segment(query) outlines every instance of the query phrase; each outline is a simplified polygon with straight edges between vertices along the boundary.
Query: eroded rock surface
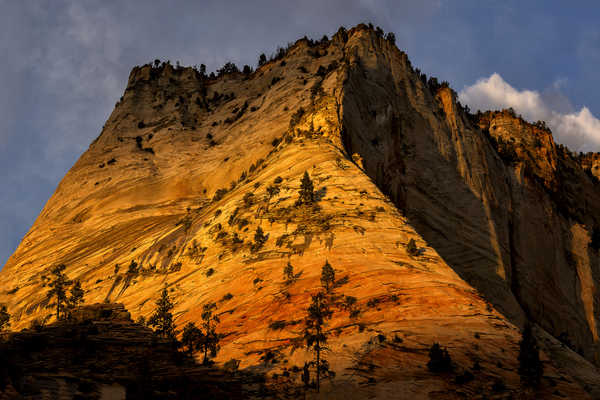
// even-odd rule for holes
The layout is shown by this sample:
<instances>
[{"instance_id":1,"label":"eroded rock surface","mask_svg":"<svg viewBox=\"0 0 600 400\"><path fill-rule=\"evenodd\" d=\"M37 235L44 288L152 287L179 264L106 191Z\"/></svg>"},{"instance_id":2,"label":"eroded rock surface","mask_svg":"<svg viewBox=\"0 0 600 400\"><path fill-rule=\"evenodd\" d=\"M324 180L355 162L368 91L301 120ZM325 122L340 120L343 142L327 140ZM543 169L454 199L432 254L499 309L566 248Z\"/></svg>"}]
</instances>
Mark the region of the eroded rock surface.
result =
<instances>
[{"instance_id":1,"label":"eroded rock surface","mask_svg":"<svg viewBox=\"0 0 600 400\"><path fill-rule=\"evenodd\" d=\"M149 65L133 68L124 95L97 138L68 173L0 274L5 287L0 296L15 316L14 327L21 328L49 312L45 295L51 266L66 263L68 277L82 280L87 302L119 301L136 317L149 315L164 284L174 300L177 325L200 321L203 304L216 301L224 337L218 360L241 359L240 368L256 368L287 389L299 383L298 369L312 356L298 346L310 296L320 290L320 270L327 260L335 270L338 283L333 293L340 299L356 298L353 307L338 306L326 329L330 336L328 358L337 376L324 387L327 398L360 398L375 394L381 398L478 398L492 393L492 384L501 379L507 387L497 396L523 395L516 369L520 325L527 318L540 325L539 334L561 339L589 361L564 346L549 346L542 396L584 398L598 392L600 379L591 361L596 363L598 254L590 239L597 224L600 188L593 177L595 158L576 157L555 145L549 132L507 113L467 114L449 87L428 82L413 69L406 55L367 26L359 26L318 44L299 39L282 58L267 63L251 74L228 74L210 81L192 69ZM456 368L454 374L440 376L427 371L428 350L434 341L448 347ZM297 205L300 180L306 170L313 180L318 199L314 205ZM482 367L471 382L457 384L453 378L477 363ZM298 275L292 284L285 284L282 272L289 261ZM254 246L254 234L259 226L269 236L263 247ZM563 360L577 358L580 368L565 370ZM418 252L409 254L406 245L415 239Z\"/></svg>"}]
</instances>

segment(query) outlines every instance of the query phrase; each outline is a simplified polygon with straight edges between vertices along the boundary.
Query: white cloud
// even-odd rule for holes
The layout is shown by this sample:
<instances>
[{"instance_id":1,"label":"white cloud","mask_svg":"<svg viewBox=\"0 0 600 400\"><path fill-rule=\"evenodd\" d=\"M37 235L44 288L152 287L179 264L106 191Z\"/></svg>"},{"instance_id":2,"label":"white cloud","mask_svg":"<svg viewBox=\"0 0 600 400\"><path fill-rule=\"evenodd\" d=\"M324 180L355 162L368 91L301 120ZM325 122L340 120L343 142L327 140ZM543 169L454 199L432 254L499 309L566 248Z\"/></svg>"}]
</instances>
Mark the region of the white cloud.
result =
<instances>
[{"instance_id":1,"label":"white cloud","mask_svg":"<svg viewBox=\"0 0 600 400\"><path fill-rule=\"evenodd\" d=\"M556 141L565 145L575 151L600 151L600 120L593 115L586 106L577 112L568 112L560 111L555 108L564 97L559 92L541 94L537 91L527 90L518 90L505 81L499 74L495 73L488 78L482 78L472 85L464 88L459 94L459 100L474 110L493 110L511 107L529 121L545 120L552 131ZM557 81L553 85L554 91L567 82ZM557 101L552 101L555 96Z\"/></svg>"}]
</instances>

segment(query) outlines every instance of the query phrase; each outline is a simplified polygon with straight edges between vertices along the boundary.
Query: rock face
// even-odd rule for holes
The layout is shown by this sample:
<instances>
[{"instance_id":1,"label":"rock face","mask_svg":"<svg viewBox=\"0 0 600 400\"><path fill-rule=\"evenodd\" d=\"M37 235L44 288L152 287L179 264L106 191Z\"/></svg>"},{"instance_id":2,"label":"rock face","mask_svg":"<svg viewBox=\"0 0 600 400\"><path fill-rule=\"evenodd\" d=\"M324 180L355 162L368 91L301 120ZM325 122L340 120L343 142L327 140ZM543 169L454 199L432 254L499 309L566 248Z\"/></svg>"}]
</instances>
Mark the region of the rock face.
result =
<instances>
[{"instance_id":1,"label":"rock face","mask_svg":"<svg viewBox=\"0 0 600 400\"><path fill-rule=\"evenodd\" d=\"M13 327L22 328L49 312L45 295L51 266L64 262L68 277L81 280L87 302L120 301L137 317L149 315L164 285L174 300L177 326L201 321L202 305L216 301L221 321L218 330L225 335L217 361L239 358L242 366L277 374L275 385L293 385L300 380L297 372L312 355L299 347L310 296L321 289L321 268L327 260L336 272L334 316L328 322L328 359L337 376L324 384L326 398L361 398L374 394L381 398L450 398L486 396L495 381L503 380L506 396L523 393L516 370L520 327L526 318L538 325L546 374L539 397L598 397L600 378L591 362L597 362L597 321L598 243L592 240L600 218L595 156L576 157L554 143L551 134L542 125L532 126L508 111L471 115L458 105L453 90L426 79L412 68L406 55L375 31L361 25L321 43L300 39L281 56L250 74L232 73L210 80L191 69L149 65L133 68L124 94L97 139L70 170L0 274L5 289L0 296L14 316ZM469 382L427 372L428 348L436 341L447 347L458 374L480 365ZM315 204L298 205L300 180L306 170L315 183ZM282 271L289 262L296 277L286 284ZM264 244L254 236L259 226L268 237ZM417 251L406 251L409 241L415 240Z\"/></svg>"}]
</instances>

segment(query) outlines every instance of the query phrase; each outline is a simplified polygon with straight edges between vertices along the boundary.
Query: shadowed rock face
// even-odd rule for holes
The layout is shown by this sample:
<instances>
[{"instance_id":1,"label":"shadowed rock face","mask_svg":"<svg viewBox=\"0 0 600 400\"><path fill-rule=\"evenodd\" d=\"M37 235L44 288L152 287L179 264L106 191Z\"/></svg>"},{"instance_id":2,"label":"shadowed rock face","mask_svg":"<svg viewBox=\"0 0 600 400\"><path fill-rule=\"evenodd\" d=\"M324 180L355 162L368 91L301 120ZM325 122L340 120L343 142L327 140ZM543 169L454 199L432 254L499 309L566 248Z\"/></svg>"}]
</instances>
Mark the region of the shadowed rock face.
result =
<instances>
[{"instance_id":1,"label":"shadowed rock face","mask_svg":"<svg viewBox=\"0 0 600 400\"><path fill-rule=\"evenodd\" d=\"M548 130L528 123L508 112L491 112L473 116L456 107L455 94L448 88L432 90L414 74L406 57L398 52L386 51L390 44L375 41L366 46L357 37L345 46L349 62L343 100L344 139L348 154L359 154L365 171L405 214L411 224L461 277L473 285L513 321L519 323L526 317L535 321L555 336L568 336L574 348L590 360L597 362L597 330L598 308L595 295L599 274L597 251L590 247L591 235L600 215L600 187L594 177L595 155L575 157L562 147L557 148Z\"/></svg>"},{"instance_id":2,"label":"shadowed rock face","mask_svg":"<svg viewBox=\"0 0 600 400\"><path fill-rule=\"evenodd\" d=\"M372 30L361 25L322 43L298 40L281 59L269 62L250 75L229 74L210 81L189 68L143 66L134 68L123 96L98 137L67 174L0 275L5 289L0 295L15 317L13 327L20 328L48 312L45 296L49 269L58 262L66 264L68 277L81 280L87 302L122 301L135 317L149 315L165 283L174 301L177 325L200 321L203 304L214 301L221 319L218 330L225 334L217 361L239 358L241 365L279 376L274 382L285 387L299 383L298 371L312 355L298 348L310 295L320 290L320 270L327 260L336 272L334 315L327 325L330 351L326 354L337 378L325 382L324 390L330 398L360 398L375 393L381 398L474 396L488 393L495 379L502 379L512 394L520 393L517 363L519 327L526 317L539 324L547 374L544 397L564 395L586 398L581 388L596 396L600 379L591 364L555 340L560 336L589 360L595 361L597 253L588 243L597 218L598 190L594 176L595 157L574 157L554 143L548 131L525 123L509 113L467 114L458 104L450 88L425 84L411 66L407 56ZM434 341L448 347L457 371L469 370L477 360L483 368L467 385L426 371L428 349ZM313 180L318 200L315 205L297 205L300 180L306 170ZM261 248L254 245L254 235L259 226L269 237ZM289 261L297 278L287 285L281 273ZM418 251L408 253L406 246L412 238ZM357 299L352 307L341 306L347 297Z\"/></svg>"},{"instance_id":3,"label":"shadowed rock face","mask_svg":"<svg viewBox=\"0 0 600 400\"><path fill-rule=\"evenodd\" d=\"M150 329L134 323L122 304L95 304L81 309L74 313L72 320L26 330L10 335L5 342L0 342L0 398L57 398L107 399L192 398L201 392L208 398L248 398L260 388L260 378L249 374L229 373L214 368L197 365L181 353L168 341L155 336Z\"/></svg>"}]
</instances>

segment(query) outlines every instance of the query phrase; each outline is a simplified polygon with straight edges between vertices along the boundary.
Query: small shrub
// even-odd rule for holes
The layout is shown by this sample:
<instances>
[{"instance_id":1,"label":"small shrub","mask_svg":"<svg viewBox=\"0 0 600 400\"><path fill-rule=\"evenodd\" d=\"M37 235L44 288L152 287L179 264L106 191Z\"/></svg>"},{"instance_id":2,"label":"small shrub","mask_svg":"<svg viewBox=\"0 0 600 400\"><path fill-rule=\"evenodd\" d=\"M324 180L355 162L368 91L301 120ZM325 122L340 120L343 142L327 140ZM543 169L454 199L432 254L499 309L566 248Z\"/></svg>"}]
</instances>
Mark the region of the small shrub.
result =
<instances>
[{"instance_id":1,"label":"small shrub","mask_svg":"<svg viewBox=\"0 0 600 400\"><path fill-rule=\"evenodd\" d=\"M128 274L137 274L139 271L139 267L137 263L133 260L131 260L131 262L128 268Z\"/></svg>"},{"instance_id":2,"label":"small shrub","mask_svg":"<svg viewBox=\"0 0 600 400\"><path fill-rule=\"evenodd\" d=\"M228 190L224 188L221 188L216 191L213 197L213 202L219 201L227 194Z\"/></svg>"},{"instance_id":3,"label":"small shrub","mask_svg":"<svg viewBox=\"0 0 600 400\"><path fill-rule=\"evenodd\" d=\"M207 270L205 275L208 277L212 276L214 273L215 272L213 268L210 268Z\"/></svg>"},{"instance_id":4,"label":"small shrub","mask_svg":"<svg viewBox=\"0 0 600 400\"><path fill-rule=\"evenodd\" d=\"M253 193L246 193L243 198L244 205L247 207L249 207L253 205L255 200L255 197Z\"/></svg>"},{"instance_id":5,"label":"small shrub","mask_svg":"<svg viewBox=\"0 0 600 400\"><path fill-rule=\"evenodd\" d=\"M234 296L230 293L228 293L224 295L222 299L223 301L227 301L232 299Z\"/></svg>"},{"instance_id":6,"label":"small shrub","mask_svg":"<svg viewBox=\"0 0 600 400\"><path fill-rule=\"evenodd\" d=\"M272 322L269 326L269 329L274 330L281 330L285 328L287 324L286 321L282 320L278 320L280 321L276 321Z\"/></svg>"},{"instance_id":7,"label":"small shrub","mask_svg":"<svg viewBox=\"0 0 600 400\"><path fill-rule=\"evenodd\" d=\"M277 176L274 180L274 184L279 184L284 180L279 176Z\"/></svg>"},{"instance_id":8,"label":"small shrub","mask_svg":"<svg viewBox=\"0 0 600 400\"><path fill-rule=\"evenodd\" d=\"M367 307L372 308L373 308L377 307L380 302L380 299L376 298L371 298L367 303Z\"/></svg>"},{"instance_id":9,"label":"small shrub","mask_svg":"<svg viewBox=\"0 0 600 400\"><path fill-rule=\"evenodd\" d=\"M406 247L407 253L412 256L416 256L419 254L419 250L414 239L411 238L407 244Z\"/></svg>"}]
</instances>

